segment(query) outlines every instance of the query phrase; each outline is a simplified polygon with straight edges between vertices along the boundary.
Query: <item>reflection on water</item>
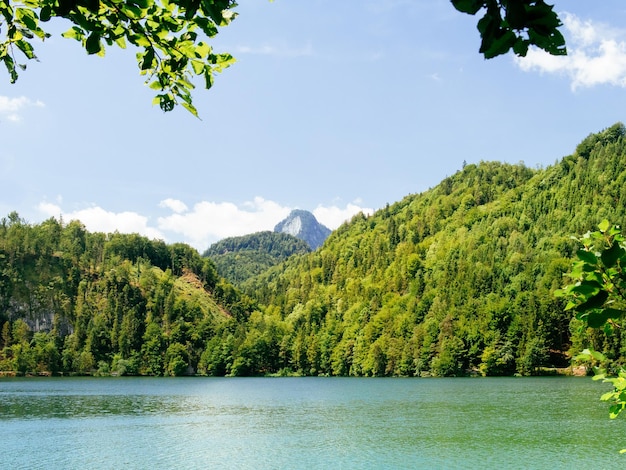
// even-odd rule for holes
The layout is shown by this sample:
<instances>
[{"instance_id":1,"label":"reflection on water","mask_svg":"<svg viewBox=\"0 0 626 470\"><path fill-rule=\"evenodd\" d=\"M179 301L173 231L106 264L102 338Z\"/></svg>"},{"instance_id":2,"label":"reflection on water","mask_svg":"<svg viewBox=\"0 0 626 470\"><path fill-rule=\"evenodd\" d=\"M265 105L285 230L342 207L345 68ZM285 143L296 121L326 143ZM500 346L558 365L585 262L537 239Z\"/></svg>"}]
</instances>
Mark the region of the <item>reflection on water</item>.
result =
<instances>
[{"instance_id":1,"label":"reflection on water","mask_svg":"<svg viewBox=\"0 0 626 470\"><path fill-rule=\"evenodd\" d=\"M177 413L181 411L181 405L177 401L163 397L151 397L134 395L128 396L100 396L82 395L60 396L30 396L26 400L24 396L14 395L2 400L2 409L0 415L1 419L36 419L59 418L75 418L94 417L102 415L142 415L158 413Z\"/></svg>"},{"instance_id":2,"label":"reflection on water","mask_svg":"<svg viewBox=\"0 0 626 470\"><path fill-rule=\"evenodd\" d=\"M617 453L621 443L613 450L605 446L601 455L597 451L598 442L579 435L624 436L623 420L608 421L606 406L597 399L604 389L589 379L564 378L492 379L355 379L325 378L225 379L197 378L175 379L153 378L50 378L42 379L0 379L0 440L4 448L2 468L218 468L259 469L307 468L612 468L622 466L624 457Z\"/></svg>"}]
</instances>

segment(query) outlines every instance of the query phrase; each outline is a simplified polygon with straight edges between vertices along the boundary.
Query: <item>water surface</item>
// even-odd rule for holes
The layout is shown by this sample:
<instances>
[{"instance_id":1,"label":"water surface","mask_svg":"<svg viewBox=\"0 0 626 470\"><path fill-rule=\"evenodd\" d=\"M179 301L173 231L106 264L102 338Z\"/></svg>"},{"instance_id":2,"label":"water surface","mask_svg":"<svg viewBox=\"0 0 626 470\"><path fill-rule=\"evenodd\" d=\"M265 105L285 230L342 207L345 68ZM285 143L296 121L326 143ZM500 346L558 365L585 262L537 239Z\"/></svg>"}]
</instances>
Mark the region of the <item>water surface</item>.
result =
<instances>
[{"instance_id":1,"label":"water surface","mask_svg":"<svg viewBox=\"0 0 626 470\"><path fill-rule=\"evenodd\" d=\"M416 468L501 469L594 469L626 467L626 456L617 452L626 445L625 420L608 420L607 406L598 399L609 387L586 378L542 378L370 379L354 378L58 378L0 379L0 440L3 450L2 467L13 469L172 469L412 469Z\"/></svg>"}]
</instances>

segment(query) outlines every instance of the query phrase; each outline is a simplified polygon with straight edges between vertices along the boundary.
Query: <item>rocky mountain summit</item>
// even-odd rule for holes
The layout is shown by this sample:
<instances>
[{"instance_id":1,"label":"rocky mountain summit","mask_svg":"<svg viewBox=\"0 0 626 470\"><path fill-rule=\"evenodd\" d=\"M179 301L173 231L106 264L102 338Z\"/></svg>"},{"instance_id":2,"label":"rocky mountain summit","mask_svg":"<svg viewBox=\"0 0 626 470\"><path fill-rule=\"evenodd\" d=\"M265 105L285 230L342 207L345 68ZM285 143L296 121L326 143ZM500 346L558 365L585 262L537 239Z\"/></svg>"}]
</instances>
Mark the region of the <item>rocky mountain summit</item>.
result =
<instances>
[{"instance_id":1,"label":"rocky mountain summit","mask_svg":"<svg viewBox=\"0 0 626 470\"><path fill-rule=\"evenodd\" d=\"M310 211L295 209L287 217L275 226L274 232L286 233L296 237L308 243L312 250L314 250L321 246L326 239L330 235L331 230L318 222L314 215Z\"/></svg>"}]
</instances>

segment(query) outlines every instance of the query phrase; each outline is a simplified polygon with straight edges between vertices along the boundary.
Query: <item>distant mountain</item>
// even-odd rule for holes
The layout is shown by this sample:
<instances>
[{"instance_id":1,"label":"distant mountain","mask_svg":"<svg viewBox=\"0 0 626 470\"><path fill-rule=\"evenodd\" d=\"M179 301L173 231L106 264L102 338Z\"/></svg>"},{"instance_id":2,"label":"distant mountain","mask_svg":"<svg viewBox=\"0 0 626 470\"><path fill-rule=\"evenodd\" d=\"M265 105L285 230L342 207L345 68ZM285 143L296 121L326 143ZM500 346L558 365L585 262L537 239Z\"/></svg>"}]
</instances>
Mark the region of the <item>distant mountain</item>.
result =
<instances>
[{"instance_id":1,"label":"distant mountain","mask_svg":"<svg viewBox=\"0 0 626 470\"><path fill-rule=\"evenodd\" d=\"M275 226L274 232L286 233L305 241L313 251L322 245L331 232L331 230L319 223L313 214L305 210L293 210L288 217Z\"/></svg>"},{"instance_id":2,"label":"distant mountain","mask_svg":"<svg viewBox=\"0 0 626 470\"><path fill-rule=\"evenodd\" d=\"M307 242L289 234L268 231L264 231L243 236L226 238L210 246L203 255L210 258L215 264L219 275L236 284L240 284L251 277L255 276L282 262L292 255L307 253L311 251Z\"/></svg>"},{"instance_id":3,"label":"distant mountain","mask_svg":"<svg viewBox=\"0 0 626 470\"><path fill-rule=\"evenodd\" d=\"M237 237L229 237L213 244L202 256L208 257L215 263L218 274L236 285L240 285L249 279L260 274L296 254L305 254L321 246L332 231L318 222L312 213L304 210L294 210L283 220L275 226L274 231L264 231Z\"/></svg>"}]
</instances>

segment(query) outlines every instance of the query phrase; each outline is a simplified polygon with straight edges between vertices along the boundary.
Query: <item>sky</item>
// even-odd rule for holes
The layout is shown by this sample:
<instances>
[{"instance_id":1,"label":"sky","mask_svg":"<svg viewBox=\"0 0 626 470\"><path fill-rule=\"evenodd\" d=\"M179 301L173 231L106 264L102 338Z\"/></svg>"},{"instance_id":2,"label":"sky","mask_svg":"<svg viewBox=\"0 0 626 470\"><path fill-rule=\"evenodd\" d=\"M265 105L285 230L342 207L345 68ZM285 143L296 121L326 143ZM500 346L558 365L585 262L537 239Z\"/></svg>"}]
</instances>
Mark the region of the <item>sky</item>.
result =
<instances>
[{"instance_id":1,"label":"sky","mask_svg":"<svg viewBox=\"0 0 626 470\"><path fill-rule=\"evenodd\" d=\"M170 242L187 242L201 252L222 238L271 229L294 209L310 210L322 224L333 229L359 211L370 213L409 195L428 190L469 163L484 161L523 162L531 168L547 167L574 151L581 139L626 118L626 3L621 0L554 0L568 47L568 57L553 57L533 50L522 60L510 54L486 61L478 52L480 40L476 27L478 18L457 12L447 0L240 0L237 18L210 43L217 52L231 52L238 62L215 77L215 86L207 92L199 82L193 98L200 120L181 108L167 114L151 104L153 95L138 72L133 49L109 48L104 58L88 56L78 44L57 34L70 27L61 21L45 24L54 36L34 46L39 62L30 62L14 85L0 69L0 218L14 211L31 224L55 217L66 222L77 218L91 231L136 233Z\"/></svg>"}]
</instances>

